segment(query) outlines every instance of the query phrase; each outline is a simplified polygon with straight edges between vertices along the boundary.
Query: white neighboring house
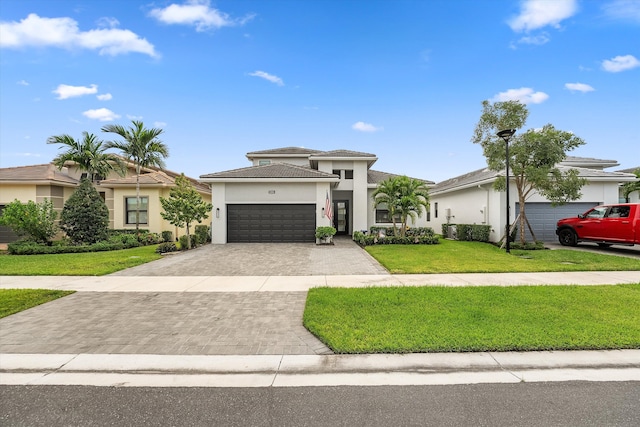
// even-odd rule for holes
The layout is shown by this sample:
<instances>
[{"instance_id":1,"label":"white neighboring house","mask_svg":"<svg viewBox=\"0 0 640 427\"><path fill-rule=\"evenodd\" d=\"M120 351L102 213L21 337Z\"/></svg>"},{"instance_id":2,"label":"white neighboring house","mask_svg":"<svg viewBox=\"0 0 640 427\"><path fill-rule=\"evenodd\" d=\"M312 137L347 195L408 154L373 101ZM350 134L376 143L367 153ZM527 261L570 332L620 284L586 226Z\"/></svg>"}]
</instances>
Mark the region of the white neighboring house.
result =
<instances>
[{"instance_id":1,"label":"white neighboring house","mask_svg":"<svg viewBox=\"0 0 640 427\"><path fill-rule=\"evenodd\" d=\"M371 196L378 183L395 175L370 169L378 158L373 154L346 150L322 151L297 147L286 147L247 153L251 166L244 168L202 175L199 180L211 186L213 208L212 223L212 243L217 244L247 242L314 242L316 226L335 226L337 234L350 235L355 231L368 230L372 225L392 226L386 208L375 209ZM428 213L424 213L412 226L429 226ZM429 187L434 182L423 180ZM332 219L326 214L332 211Z\"/></svg>"},{"instance_id":2,"label":"white neighboring house","mask_svg":"<svg viewBox=\"0 0 640 427\"><path fill-rule=\"evenodd\" d=\"M496 172L484 168L438 183L430 189L431 201L431 225L437 233L441 232L443 224L487 224L491 226L490 241L497 242L503 237L506 226L506 192L497 192L492 188L497 176L504 176L504 171ZM538 241L557 241L555 233L556 223L561 218L576 216L594 206L605 203L618 203L620 199L620 185L635 180L635 175L622 172L608 172L603 169L619 166L618 161L569 156L557 166L562 170L569 168L577 169L581 177L586 179L587 183L581 189L582 196L579 200L562 205L553 207L549 200L534 192L526 201L526 214ZM520 210L515 182L511 175L510 184L510 220L512 224Z\"/></svg>"}]
</instances>

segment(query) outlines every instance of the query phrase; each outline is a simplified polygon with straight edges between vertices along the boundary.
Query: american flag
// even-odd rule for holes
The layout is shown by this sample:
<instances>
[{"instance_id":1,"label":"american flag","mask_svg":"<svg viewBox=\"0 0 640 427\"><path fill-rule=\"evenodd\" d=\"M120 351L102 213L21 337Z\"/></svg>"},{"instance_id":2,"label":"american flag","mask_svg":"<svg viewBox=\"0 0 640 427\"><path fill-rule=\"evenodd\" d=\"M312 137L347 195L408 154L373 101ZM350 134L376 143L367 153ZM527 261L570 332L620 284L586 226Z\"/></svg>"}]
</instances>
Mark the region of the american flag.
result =
<instances>
[{"instance_id":1,"label":"american flag","mask_svg":"<svg viewBox=\"0 0 640 427\"><path fill-rule=\"evenodd\" d=\"M325 212L325 216L331 220L332 220L332 205L329 196L328 192L326 193Z\"/></svg>"}]
</instances>

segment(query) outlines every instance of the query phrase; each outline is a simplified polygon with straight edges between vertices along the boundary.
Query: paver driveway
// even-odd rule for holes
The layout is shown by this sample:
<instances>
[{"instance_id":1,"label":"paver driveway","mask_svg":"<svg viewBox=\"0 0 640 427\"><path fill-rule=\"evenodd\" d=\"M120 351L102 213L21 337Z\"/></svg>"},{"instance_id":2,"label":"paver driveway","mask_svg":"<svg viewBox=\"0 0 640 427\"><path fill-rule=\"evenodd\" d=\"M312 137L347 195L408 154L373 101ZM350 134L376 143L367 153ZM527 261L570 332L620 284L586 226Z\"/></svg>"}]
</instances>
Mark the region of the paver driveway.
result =
<instances>
[{"instance_id":1,"label":"paver driveway","mask_svg":"<svg viewBox=\"0 0 640 427\"><path fill-rule=\"evenodd\" d=\"M376 260L349 238L335 238L335 245L316 245L312 243L243 243L220 245L208 245L189 251L165 256L159 260L118 272L112 275L135 276L297 276L320 275L364 275L389 274Z\"/></svg>"}]
</instances>

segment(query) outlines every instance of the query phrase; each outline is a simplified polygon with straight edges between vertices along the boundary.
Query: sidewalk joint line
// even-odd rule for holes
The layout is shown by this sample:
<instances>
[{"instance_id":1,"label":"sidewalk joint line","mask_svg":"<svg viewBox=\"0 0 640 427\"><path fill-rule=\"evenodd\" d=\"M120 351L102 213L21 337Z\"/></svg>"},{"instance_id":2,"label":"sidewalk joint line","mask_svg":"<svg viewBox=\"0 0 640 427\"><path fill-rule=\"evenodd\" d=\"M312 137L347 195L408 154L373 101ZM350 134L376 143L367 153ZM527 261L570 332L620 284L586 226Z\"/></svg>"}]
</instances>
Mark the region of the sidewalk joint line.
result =
<instances>
[{"instance_id":1,"label":"sidewalk joint line","mask_svg":"<svg viewBox=\"0 0 640 427\"><path fill-rule=\"evenodd\" d=\"M276 380L278 375L281 368L282 363L285 355L283 355L285 354L281 355L279 363L277 368L276 369L273 379L270 385L270 387L274 387L274 384Z\"/></svg>"}]
</instances>

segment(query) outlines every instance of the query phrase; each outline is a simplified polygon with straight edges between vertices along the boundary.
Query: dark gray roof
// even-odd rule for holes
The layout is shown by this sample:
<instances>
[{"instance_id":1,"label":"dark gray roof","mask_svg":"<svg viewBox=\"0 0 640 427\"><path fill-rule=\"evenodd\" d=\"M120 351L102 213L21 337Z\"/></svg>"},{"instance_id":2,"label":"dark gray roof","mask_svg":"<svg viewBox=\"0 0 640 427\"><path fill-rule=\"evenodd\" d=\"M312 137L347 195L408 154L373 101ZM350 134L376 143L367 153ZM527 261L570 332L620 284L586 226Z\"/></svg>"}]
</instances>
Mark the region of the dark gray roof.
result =
<instances>
[{"instance_id":1,"label":"dark gray roof","mask_svg":"<svg viewBox=\"0 0 640 427\"><path fill-rule=\"evenodd\" d=\"M79 181L71 177L52 164L43 164L39 165L33 165L16 167L2 168L0 170L0 181L9 182L22 182L26 183L46 181L55 184L76 186L79 182Z\"/></svg>"},{"instance_id":2,"label":"dark gray roof","mask_svg":"<svg viewBox=\"0 0 640 427\"><path fill-rule=\"evenodd\" d=\"M255 155L308 155L316 153L320 153L322 151L301 147L282 147L284 148L269 149L267 150L255 151L247 153L247 158Z\"/></svg>"},{"instance_id":3,"label":"dark gray roof","mask_svg":"<svg viewBox=\"0 0 640 427\"><path fill-rule=\"evenodd\" d=\"M640 166L636 166L638 167L634 167L626 169L616 171L616 172L629 173L635 173L635 171L640 170Z\"/></svg>"},{"instance_id":4,"label":"dark gray roof","mask_svg":"<svg viewBox=\"0 0 640 427\"><path fill-rule=\"evenodd\" d=\"M308 167L299 166L286 163L279 163L275 162L268 165L254 166L203 175L200 176L201 179L213 178L214 179L238 179L259 179L270 178L274 179L299 178L304 179L325 178L330 178L339 179L336 175L315 170Z\"/></svg>"},{"instance_id":5,"label":"dark gray roof","mask_svg":"<svg viewBox=\"0 0 640 427\"><path fill-rule=\"evenodd\" d=\"M367 172L367 180L368 184L377 184L389 178L400 176L400 175L379 171L369 169ZM435 183L432 181L422 179L414 178L425 183L429 185Z\"/></svg>"},{"instance_id":6,"label":"dark gray roof","mask_svg":"<svg viewBox=\"0 0 640 427\"><path fill-rule=\"evenodd\" d=\"M362 157L370 157L374 158L377 156L374 154L354 151L348 150L344 150L336 150L328 151L313 153L311 157L315 158L316 157L326 157L330 158L335 157L343 157L347 158Z\"/></svg>"}]
</instances>

